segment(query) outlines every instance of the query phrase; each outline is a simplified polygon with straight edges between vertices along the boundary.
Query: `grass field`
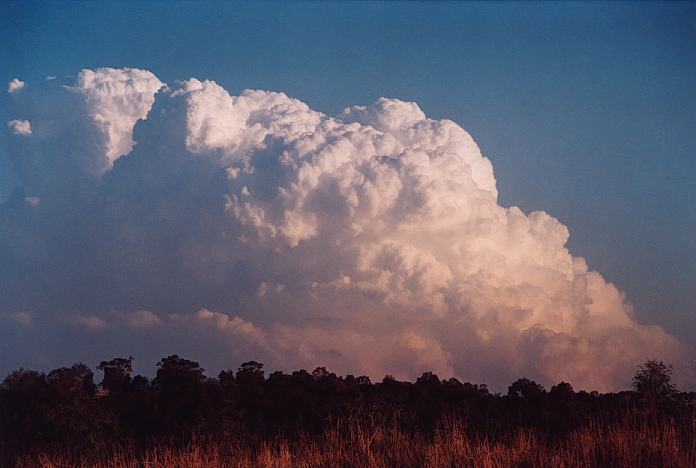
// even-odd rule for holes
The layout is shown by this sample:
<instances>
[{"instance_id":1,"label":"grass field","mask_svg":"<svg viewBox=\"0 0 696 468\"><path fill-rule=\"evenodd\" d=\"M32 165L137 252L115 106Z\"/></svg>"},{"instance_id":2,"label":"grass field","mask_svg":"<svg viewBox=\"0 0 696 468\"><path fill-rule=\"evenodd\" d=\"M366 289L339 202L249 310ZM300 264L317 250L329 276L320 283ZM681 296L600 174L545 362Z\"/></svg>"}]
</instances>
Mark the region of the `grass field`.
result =
<instances>
[{"instance_id":1,"label":"grass field","mask_svg":"<svg viewBox=\"0 0 696 468\"><path fill-rule=\"evenodd\" d=\"M627 421L621 425L605 427L596 422L576 430L561 438L528 430L522 430L495 438L471 438L457 421L443 424L431 438L394 427L353 423L344 426L338 425L316 437L300 437L290 441L280 438L270 441L231 436L195 440L181 447L160 446L141 452L129 447L113 447L100 453L86 454L59 453L52 456L39 454L21 459L17 466L32 467L96 466L101 467L277 467L294 466L307 467L324 466L331 467L360 466L381 467L404 466L444 467L457 466L496 467L524 466L529 467L575 467L598 466L639 467L696 467L696 442L693 437L694 421L690 428L670 422L651 424L646 421Z\"/></svg>"}]
</instances>

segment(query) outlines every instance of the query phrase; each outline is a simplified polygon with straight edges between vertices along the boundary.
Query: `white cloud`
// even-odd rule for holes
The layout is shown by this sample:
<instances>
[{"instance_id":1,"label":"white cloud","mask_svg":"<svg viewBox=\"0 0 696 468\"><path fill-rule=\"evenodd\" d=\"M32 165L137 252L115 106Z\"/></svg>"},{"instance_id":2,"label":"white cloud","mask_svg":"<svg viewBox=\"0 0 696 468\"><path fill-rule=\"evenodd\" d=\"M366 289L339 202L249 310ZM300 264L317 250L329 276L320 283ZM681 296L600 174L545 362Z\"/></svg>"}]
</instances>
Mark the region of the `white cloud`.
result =
<instances>
[{"instance_id":1,"label":"white cloud","mask_svg":"<svg viewBox=\"0 0 696 468\"><path fill-rule=\"evenodd\" d=\"M133 145L132 134L133 127L137 120L145 118L154 101L154 95L163 85L155 75L148 71L126 68L119 69L107 68L100 68L95 70L82 70L78 76L74 87L69 88L84 96L89 115L105 137L105 154L109 167L121 156L130 152Z\"/></svg>"},{"instance_id":2,"label":"white cloud","mask_svg":"<svg viewBox=\"0 0 696 468\"><path fill-rule=\"evenodd\" d=\"M127 317L127 321L128 325L134 328L147 328L157 326L162 323L161 319L155 314L153 312L146 310L139 310L134 312Z\"/></svg>"},{"instance_id":3,"label":"white cloud","mask_svg":"<svg viewBox=\"0 0 696 468\"><path fill-rule=\"evenodd\" d=\"M38 197L32 196L28 196L24 198L25 203L26 203L31 206L38 206L40 202L40 198Z\"/></svg>"},{"instance_id":4,"label":"white cloud","mask_svg":"<svg viewBox=\"0 0 696 468\"><path fill-rule=\"evenodd\" d=\"M195 348L212 356L234 355L237 345L254 352L272 368L325 365L342 372L412 377L426 369L501 386L523 375L551 384L565 379L580 388L614 389L627 385L637 363L655 357L678 363L688 362L694 351L660 328L637 323L622 293L567 250L568 229L550 214L500 206L492 165L466 131L450 120L430 120L416 104L383 98L370 106L352 106L336 117L328 117L281 93L248 90L235 97L214 82L193 79L167 87L149 72L131 69L82 71L75 85L55 92L71 94L63 111L34 110L38 119L57 137L19 141L11 154L29 194L50 193L51 208L1 217L0 238L10 248L3 251L25 271L37 271L35 281L1 270L0 279L18 293L2 300L20 303L49 294L38 286L50 284L52 308L68 313L73 310L140 310L125 318L131 326L156 326L179 344L189 339L185 326L202 326L207 338ZM107 323L98 315L74 318L87 328L104 329ZM176 314L177 320L162 321L146 308Z\"/></svg>"},{"instance_id":5,"label":"white cloud","mask_svg":"<svg viewBox=\"0 0 696 468\"><path fill-rule=\"evenodd\" d=\"M18 92L23 89L26 85L26 83L16 78L14 78L8 83L8 87L7 89L8 93L14 93Z\"/></svg>"},{"instance_id":6,"label":"white cloud","mask_svg":"<svg viewBox=\"0 0 696 468\"><path fill-rule=\"evenodd\" d=\"M256 292L256 295L261 298L273 293L281 293L286 287L282 284L273 284L266 282L262 282L259 286Z\"/></svg>"},{"instance_id":7,"label":"white cloud","mask_svg":"<svg viewBox=\"0 0 696 468\"><path fill-rule=\"evenodd\" d=\"M7 122L8 126L15 135L24 136L28 136L32 134L31 123L27 120L20 120L14 119Z\"/></svg>"},{"instance_id":8,"label":"white cloud","mask_svg":"<svg viewBox=\"0 0 696 468\"><path fill-rule=\"evenodd\" d=\"M103 319L94 315L76 315L72 317L74 323L89 330L96 331L104 330L108 328L107 322Z\"/></svg>"},{"instance_id":9,"label":"white cloud","mask_svg":"<svg viewBox=\"0 0 696 468\"><path fill-rule=\"evenodd\" d=\"M219 329L234 336L241 337L249 341L255 345L263 346L266 340L266 336L264 332L249 322L237 316L231 317L225 314L211 311L207 309L200 309L197 314L198 321L211 322Z\"/></svg>"}]
</instances>

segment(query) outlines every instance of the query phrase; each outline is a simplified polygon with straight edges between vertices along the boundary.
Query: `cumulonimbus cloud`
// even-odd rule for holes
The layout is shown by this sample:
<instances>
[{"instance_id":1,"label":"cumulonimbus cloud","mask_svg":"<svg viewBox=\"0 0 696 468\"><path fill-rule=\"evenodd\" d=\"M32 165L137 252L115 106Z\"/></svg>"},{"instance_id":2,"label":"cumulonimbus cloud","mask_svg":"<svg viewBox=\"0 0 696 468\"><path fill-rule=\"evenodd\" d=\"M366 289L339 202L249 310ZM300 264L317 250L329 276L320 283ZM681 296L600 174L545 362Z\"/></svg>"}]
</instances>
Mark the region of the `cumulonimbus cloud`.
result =
<instances>
[{"instance_id":1,"label":"cumulonimbus cloud","mask_svg":"<svg viewBox=\"0 0 696 468\"><path fill-rule=\"evenodd\" d=\"M109 309L136 311L131 320L157 336L179 334L185 341L188 329L210 339L197 344L201 357L227 355L232 366L239 355L266 360L270 367L326 366L340 372L411 377L425 370L501 385L523 375L548 383L566 380L579 387L604 390L625 386L640 360L656 357L677 363L687 361L693 351L659 327L638 324L623 294L566 249L569 230L550 214L500 206L492 165L466 131L450 120L430 120L415 103L383 98L372 105L351 107L331 118L282 93L248 90L235 97L214 82L194 79L165 86L151 72L129 69L83 70L71 85L43 84L42 106L24 109L19 95L17 104L36 129L31 139L13 137L9 148L26 196L41 196L41 204L31 207L12 196L1 208L0 258L8 266L0 275L4 287L0 307L25 309L52 319L75 310L103 311L101 330L106 330Z\"/></svg>"}]
</instances>

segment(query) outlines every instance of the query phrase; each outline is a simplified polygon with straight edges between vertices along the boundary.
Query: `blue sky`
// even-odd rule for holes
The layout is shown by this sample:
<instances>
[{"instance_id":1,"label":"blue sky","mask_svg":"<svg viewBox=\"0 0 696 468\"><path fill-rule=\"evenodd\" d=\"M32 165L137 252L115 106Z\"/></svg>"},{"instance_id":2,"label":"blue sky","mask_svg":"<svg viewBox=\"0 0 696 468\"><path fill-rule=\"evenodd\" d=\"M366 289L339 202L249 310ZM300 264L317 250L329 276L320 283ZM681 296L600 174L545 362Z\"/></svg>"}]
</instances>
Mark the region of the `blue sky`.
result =
<instances>
[{"instance_id":1,"label":"blue sky","mask_svg":"<svg viewBox=\"0 0 696 468\"><path fill-rule=\"evenodd\" d=\"M502 205L519 205L524 211L545 210L570 227L569 249L625 291L641 321L661 324L678 337L696 344L696 5L687 3L359 3L93 2L4 2L0 8L0 82L17 77L31 84L55 76L75 75L82 68L129 66L151 70L164 82L193 77L213 79L235 94L247 87L283 91L328 114L336 114L348 105L372 102L380 96L416 101L430 118L451 118L469 131L494 166ZM5 196L14 182L5 154L5 134L0 139L0 196ZM1 117L7 121L7 94L0 96Z\"/></svg>"}]
</instances>

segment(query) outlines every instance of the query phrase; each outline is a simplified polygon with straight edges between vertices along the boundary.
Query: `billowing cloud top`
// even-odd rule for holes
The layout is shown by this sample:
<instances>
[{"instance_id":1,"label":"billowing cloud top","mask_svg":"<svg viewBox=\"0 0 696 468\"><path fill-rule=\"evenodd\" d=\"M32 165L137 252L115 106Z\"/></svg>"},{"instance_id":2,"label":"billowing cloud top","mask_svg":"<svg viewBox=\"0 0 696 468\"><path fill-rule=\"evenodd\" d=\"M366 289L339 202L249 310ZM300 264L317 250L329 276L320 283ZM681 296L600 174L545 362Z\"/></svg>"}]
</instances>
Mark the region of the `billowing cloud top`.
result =
<instances>
[{"instance_id":1,"label":"billowing cloud top","mask_svg":"<svg viewBox=\"0 0 696 468\"><path fill-rule=\"evenodd\" d=\"M71 90L82 95L86 104L89 115L104 138L104 150L108 168L119 157L131 151L133 143L132 132L135 122L139 119L145 118L154 101L155 92L160 89L163 85L155 75L147 70L127 69L114 69L82 70L78 76L76 84Z\"/></svg>"},{"instance_id":2,"label":"billowing cloud top","mask_svg":"<svg viewBox=\"0 0 696 468\"><path fill-rule=\"evenodd\" d=\"M429 120L415 103L383 98L372 105L350 107L332 119L281 93L248 90L235 97L214 82L192 79L165 87L151 72L129 69L83 70L73 85L60 87L52 81L28 109L18 100L17 114L31 122L31 139L11 134L10 153L25 191L9 199L0 210L0 262L11 266L0 273L0 307L9 314L30 311L35 325L21 330L32 334L42 319L54 324L51 333L147 334L149 342L189 342L200 358L235 365L241 357L263 359L271 367L291 368L324 365L340 372L411 377L425 370L500 385L524 375L547 383L566 380L581 388L611 389L627 385L638 361L655 357L678 363L688 360L693 352L659 327L637 324L622 293L567 250L568 229L549 214L499 206L493 168L468 133L451 120ZM26 196L40 197L41 204L25 204Z\"/></svg>"}]
</instances>

